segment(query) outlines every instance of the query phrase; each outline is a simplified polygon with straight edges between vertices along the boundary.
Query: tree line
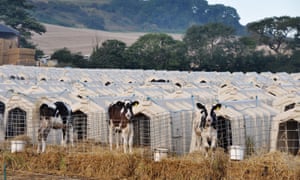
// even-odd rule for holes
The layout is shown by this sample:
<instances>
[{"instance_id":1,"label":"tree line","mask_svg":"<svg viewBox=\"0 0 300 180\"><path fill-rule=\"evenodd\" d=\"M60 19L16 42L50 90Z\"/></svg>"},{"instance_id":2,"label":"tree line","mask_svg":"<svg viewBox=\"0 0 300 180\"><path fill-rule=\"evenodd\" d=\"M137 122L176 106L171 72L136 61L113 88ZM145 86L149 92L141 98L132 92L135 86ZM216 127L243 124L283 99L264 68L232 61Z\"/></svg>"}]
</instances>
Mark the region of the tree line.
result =
<instances>
[{"instance_id":1,"label":"tree line","mask_svg":"<svg viewBox=\"0 0 300 180\"><path fill-rule=\"evenodd\" d=\"M169 35L164 33L149 33L142 36L128 48L124 42L117 40L108 40L94 47L93 51L89 60L85 60L80 54L73 54L66 48L55 51L51 58L57 59L62 66L66 65L81 68L117 68L140 69L171 70L183 70L187 71L191 70L200 71L228 71L232 72L237 71L247 72L251 71L260 72L266 71L277 72L299 72L300 68L300 48L299 33L300 17L295 17L283 16L267 18L247 25L248 35L242 36L237 36L234 29L230 26L219 23L210 23L202 25L194 25L187 29L183 36L183 40L176 40Z\"/></svg>"},{"instance_id":2,"label":"tree line","mask_svg":"<svg viewBox=\"0 0 300 180\"><path fill-rule=\"evenodd\" d=\"M281 17L271 17L247 24L247 34L238 36L236 30L233 26L219 22L193 25L184 32L182 40L176 40L167 34L163 33L150 33L142 36L128 48L124 42L117 40L108 40L95 46L89 60L85 60L81 54L71 52L66 48L58 50L52 54L52 59L57 59L60 66L69 66L83 68L117 68L140 69L173 70L222 71L240 71L244 72L251 71L260 72L265 71L280 72L278 71L291 72L299 72L300 64L300 17L295 17L283 16ZM20 32L20 47L26 47L33 48L36 46L30 42L32 32L42 34L46 32L45 27L36 20L30 13L34 7L28 0L0 0L0 21L16 29ZM37 56L43 53L42 50L37 50Z\"/></svg>"},{"instance_id":3,"label":"tree line","mask_svg":"<svg viewBox=\"0 0 300 180\"><path fill-rule=\"evenodd\" d=\"M38 20L46 23L72 27L83 27L91 29L98 29L110 31L122 31L157 32L178 32L182 33L192 24L205 24L209 22L220 22L235 27L238 33L244 33L244 28L239 22L240 17L235 9L221 4L211 5L205 0L147 0L134 0L84 1L73 1L51 0L52 1L30 0L36 7L32 13Z\"/></svg>"}]
</instances>

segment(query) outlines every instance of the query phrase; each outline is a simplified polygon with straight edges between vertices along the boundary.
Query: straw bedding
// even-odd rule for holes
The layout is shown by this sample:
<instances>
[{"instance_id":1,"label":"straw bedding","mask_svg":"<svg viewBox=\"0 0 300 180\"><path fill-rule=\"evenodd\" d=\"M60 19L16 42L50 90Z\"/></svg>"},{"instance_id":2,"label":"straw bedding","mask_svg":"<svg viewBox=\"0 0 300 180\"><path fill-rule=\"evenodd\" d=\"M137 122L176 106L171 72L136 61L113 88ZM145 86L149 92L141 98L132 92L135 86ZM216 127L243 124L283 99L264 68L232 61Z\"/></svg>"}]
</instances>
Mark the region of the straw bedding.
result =
<instances>
[{"instance_id":1,"label":"straw bedding","mask_svg":"<svg viewBox=\"0 0 300 180\"><path fill-rule=\"evenodd\" d=\"M8 151L2 151L0 156L1 162L1 169L3 169L5 163L8 175L32 173L33 174L38 174L40 179L42 173L46 176L51 176L66 177L78 179L297 179L300 175L300 157L278 152L261 154L249 157L242 161L236 161L230 160L229 155L218 149L215 153L211 153L207 159L201 152L196 152L183 156L171 156L159 162L154 162L151 157L146 155L139 149L135 149L133 155L124 154L120 151L116 151L110 152L107 147L99 146L95 146L92 151L83 152L77 151L70 152L67 148L63 148L59 146L55 146L48 149L48 152L43 154L37 154L35 147L27 147L25 151L20 153L11 153Z\"/></svg>"}]
</instances>

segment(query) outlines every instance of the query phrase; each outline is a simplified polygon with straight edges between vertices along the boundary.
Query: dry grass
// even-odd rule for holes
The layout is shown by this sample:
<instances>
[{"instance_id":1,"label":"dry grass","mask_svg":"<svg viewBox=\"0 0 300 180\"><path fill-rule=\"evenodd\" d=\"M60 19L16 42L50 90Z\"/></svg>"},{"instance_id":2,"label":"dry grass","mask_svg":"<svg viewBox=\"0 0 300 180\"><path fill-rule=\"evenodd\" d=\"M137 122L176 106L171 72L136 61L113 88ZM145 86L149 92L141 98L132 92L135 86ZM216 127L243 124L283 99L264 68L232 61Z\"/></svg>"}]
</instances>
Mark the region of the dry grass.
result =
<instances>
[{"instance_id":1,"label":"dry grass","mask_svg":"<svg viewBox=\"0 0 300 180\"><path fill-rule=\"evenodd\" d=\"M297 179L300 175L300 156L292 156L277 152L264 154L259 156L253 156L242 161L233 161L229 159L228 155L219 150L212 154L207 159L199 152L192 153L185 156L177 157L176 156L170 157L159 162L154 162L149 156L145 155L141 149L136 149L132 155L120 153L116 151L111 152L104 146L96 145L89 149L84 149L90 153L82 152L70 153L68 149L56 146L49 148L47 153L41 154L37 154L34 147L27 148L23 153L11 153L7 151L1 152L1 170L5 161L7 169L10 173L17 172L35 173L52 175L66 177L80 177L84 179L91 179L95 178L108 179L198 179Z\"/></svg>"},{"instance_id":2,"label":"dry grass","mask_svg":"<svg viewBox=\"0 0 300 180\"><path fill-rule=\"evenodd\" d=\"M239 162L232 163L227 171L231 174L228 174L228 178L237 177L240 179L297 179L297 177L300 177L300 161L299 157L289 156L289 155L277 152L273 152L275 153L270 153L259 156L252 157L243 161Z\"/></svg>"},{"instance_id":3,"label":"dry grass","mask_svg":"<svg viewBox=\"0 0 300 180\"><path fill-rule=\"evenodd\" d=\"M32 37L32 42L37 45L39 49L43 50L45 54L51 55L55 50L61 49L65 47L72 51L74 53L81 52L83 55L91 53L96 44L100 45L105 41L109 39L114 39L119 40L125 43L129 46L137 40L141 36L146 33L130 32L109 32L105 31L88 29L72 28L65 27L56 25L44 24L47 30L45 34L40 35L36 34ZM182 34L170 34L173 38L178 40L182 38Z\"/></svg>"}]
</instances>

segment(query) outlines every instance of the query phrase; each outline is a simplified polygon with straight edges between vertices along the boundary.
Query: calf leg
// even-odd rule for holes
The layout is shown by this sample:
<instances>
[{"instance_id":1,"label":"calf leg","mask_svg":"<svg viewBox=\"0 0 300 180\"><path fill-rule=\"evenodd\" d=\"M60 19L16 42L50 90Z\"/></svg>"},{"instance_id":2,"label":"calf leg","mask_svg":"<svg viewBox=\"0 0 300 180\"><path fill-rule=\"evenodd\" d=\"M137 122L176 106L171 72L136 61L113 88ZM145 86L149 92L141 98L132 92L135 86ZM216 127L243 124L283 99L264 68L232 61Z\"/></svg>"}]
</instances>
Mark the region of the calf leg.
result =
<instances>
[{"instance_id":1,"label":"calf leg","mask_svg":"<svg viewBox=\"0 0 300 180\"><path fill-rule=\"evenodd\" d=\"M215 151L216 149L217 142L217 138L215 136L212 140L211 145L212 150Z\"/></svg>"},{"instance_id":2,"label":"calf leg","mask_svg":"<svg viewBox=\"0 0 300 180\"><path fill-rule=\"evenodd\" d=\"M115 131L116 146L116 149L119 149L120 141L120 133L118 129L116 130Z\"/></svg>"},{"instance_id":3,"label":"calf leg","mask_svg":"<svg viewBox=\"0 0 300 180\"><path fill-rule=\"evenodd\" d=\"M205 151L205 155L207 158L208 154L208 153L210 146L208 142L208 141L207 137L206 137L202 139L203 146Z\"/></svg>"},{"instance_id":4,"label":"calf leg","mask_svg":"<svg viewBox=\"0 0 300 180\"><path fill-rule=\"evenodd\" d=\"M68 124L70 125L67 125L67 142L72 144L71 145L73 148L74 146L74 130L72 124Z\"/></svg>"},{"instance_id":5,"label":"calf leg","mask_svg":"<svg viewBox=\"0 0 300 180\"><path fill-rule=\"evenodd\" d=\"M46 149L46 141L43 137L42 142L42 153L44 153Z\"/></svg>"},{"instance_id":6,"label":"calf leg","mask_svg":"<svg viewBox=\"0 0 300 180\"><path fill-rule=\"evenodd\" d=\"M62 129L61 143L62 146L65 146L66 144L66 130L64 129Z\"/></svg>"},{"instance_id":7,"label":"calf leg","mask_svg":"<svg viewBox=\"0 0 300 180\"><path fill-rule=\"evenodd\" d=\"M38 134L38 144L37 153L44 153L46 149L46 143L47 137L49 133L51 128L47 127L49 128L45 128L41 127L40 129L39 127Z\"/></svg>"},{"instance_id":8,"label":"calf leg","mask_svg":"<svg viewBox=\"0 0 300 180\"><path fill-rule=\"evenodd\" d=\"M122 133L123 145L124 153L127 153L128 145L128 134L126 133Z\"/></svg>"},{"instance_id":9,"label":"calf leg","mask_svg":"<svg viewBox=\"0 0 300 180\"><path fill-rule=\"evenodd\" d=\"M129 139L129 153L132 153L133 141L133 128L134 127L130 128ZM133 125L128 125L131 126Z\"/></svg>"},{"instance_id":10,"label":"calf leg","mask_svg":"<svg viewBox=\"0 0 300 180\"><path fill-rule=\"evenodd\" d=\"M202 141L202 137L197 135L196 136L196 141L195 150L201 150Z\"/></svg>"},{"instance_id":11,"label":"calf leg","mask_svg":"<svg viewBox=\"0 0 300 180\"><path fill-rule=\"evenodd\" d=\"M122 134L123 144L124 153L127 153L128 151L128 147L129 133L129 127L128 126L122 130Z\"/></svg>"},{"instance_id":12,"label":"calf leg","mask_svg":"<svg viewBox=\"0 0 300 180\"><path fill-rule=\"evenodd\" d=\"M41 153L42 143L42 138L38 137L37 151L37 153Z\"/></svg>"},{"instance_id":13,"label":"calf leg","mask_svg":"<svg viewBox=\"0 0 300 180\"><path fill-rule=\"evenodd\" d=\"M40 153L41 151L41 145L42 141L41 143L42 139L41 128L39 128L38 131L38 140L37 149L37 153Z\"/></svg>"}]
</instances>

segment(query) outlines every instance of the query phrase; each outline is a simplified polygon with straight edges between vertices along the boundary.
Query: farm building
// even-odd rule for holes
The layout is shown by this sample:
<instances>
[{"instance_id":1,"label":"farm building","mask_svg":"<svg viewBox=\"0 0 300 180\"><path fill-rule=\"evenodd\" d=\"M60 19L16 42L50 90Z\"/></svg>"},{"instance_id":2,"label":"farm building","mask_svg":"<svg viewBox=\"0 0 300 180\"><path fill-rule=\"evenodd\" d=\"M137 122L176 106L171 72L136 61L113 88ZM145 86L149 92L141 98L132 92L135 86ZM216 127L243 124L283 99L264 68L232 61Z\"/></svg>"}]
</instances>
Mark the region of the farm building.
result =
<instances>
[{"instance_id":1,"label":"farm building","mask_svg":"<svg viewBox=\"0 0 300 180\"><path fill-rule=\"evenodd\" d=\"M141 100L141 104L134 109L135 116L134 119L134 125L136 136L134 136L134 142L141 146L150 147L158 147L171 148L171 126L170 128L171 117L170 113L164 108L150 99Z\"/></svg>"},{"instance_id":2,"label":"farm building","mask_svg":"<svg viewBox=\"0 0 300 180\"><path fill-rule=\"evenodd\" d=\"M39 117L37 115L37 110L35 104L35 99L20 93L13 93L9 98L9 99L5 104L5 110L3 118L3 124L4 130L3 134L0 135L1 139L7 139L12 138L19 135L27 135L33 139L36 139L37 131Z\"/></svg>"},{"instance_id":3,"label":"farm building","mask_svg":"<svg viewBox=\"0 0 300 180\"><path fill-rule=\"evenodd\" d=\"M297 95L298 94L294 92L292 93L291 93L284 95L280 97L275 100L274 99L273 106L273 107L277 109L281 112L284 112L294 108L296 104L300 102L300 98L299 94Z\"/></svg>"},{"instance_id":4,"label":"farm building","mask_svg":"<svg viewBox=\"0 0 300 180\"><path fill-rule=\"evenodd\" d=\"M137 122L137 127L141 128L136 132L141 132L138 137L144 137L142 138L148 142L139 141L144 144L148 144L152 148L166 148L173 152L177 154L184 154L189 152L190 142L191 138L191 134L193 115L193 110L192 112L193 104L193 98L169 99L154 99L149 97L145 100L143 100L141 105L135 109Z\"/></svg>"},{"instance_id":5,"label":"farm building","mask_svg":"<svg viewBox=\"0 0 300 180\"><path fill-rule=\"evenodd\" d=\"M300 104L298 101L294 106L294 107L283 112L274 117L274 121L272 122L271 141L271 151L279 150L284 152L288 152L295 155L299 152L300 146Z\"/></svg>"},{"instance_id":6,"label":"farm building","mask_svg":"<svg viewBox=\"0 0 300 180\"><path fill-rule=\"evenodd\" d=\"M299 149L299 144L281 140L283 135L294 131L287 138L292 137L297 139L296 133L299 133L298 123L294 123L297 119L299 113L296 107L300 98L299 74L278 73L278 74L268 72L262 73L251 72L247 73L213 72L191 72L169 71L140 70L102 69L81 69L19 66L5 65L0 67L0 111L3 115L0 125L0 140L5 141L18 135L24 134L32 138L32 142L36 144L39 121L39 108L43 103L61 101L71 106L76 142L87 140L103 144L108 144L108 123L109 119L107 109L111 103L125 99L138 100L140 104L133 108L134 114L134 146L153 150L159 147L166 148L171 152L181 155L189 152L192 138L192 124L194 120L195 104L199 102L206 104L222 103L223 107L217 114L219 118L218 125L218 145L226 150L232 145L236 145L251 148L250 151L254 152L274 150L286 151L294 153ZM58 144L61 130L51 131L47 143Z\"/></svg>"},{"instance_id":7,"label":"farm building","mask_svg":"<svg viewBox=\"0 0 300 180\"><path fill-rule=\"evenodd\" d=\"M19 37L19 32L16 30L1 23L0 24L0 65L7 64L24 65L28 65L30 66L35 65L34 54L35 56L35 51L34 49L24 48L19 48L19 40L18 35Z\"/></svg>"},{"instance_id":8,"label":"farm building","mask_svg":"<svg viewBox=\"0 0 300 180\"><path fill-rule=\"evenodd\" d=\"M225 131L221 129L219 134L221 135L223 133L228 136L229 133L229 139L223 141L226 143L229 142L231 143L227 145L239 145L245 147L247 146L247 143L251 143L254 147L254 149L258 150L261 148L268 151L270 147L270 132L271 124L273 120L274 116L278 114L278 111L266 104L258 100L243 100L239 101L227 101L221 102L226 107L220 110L220 115L224 121L224 125ZM226 122L228 119L230 123Z\"/></svg>"}]
</instances>

